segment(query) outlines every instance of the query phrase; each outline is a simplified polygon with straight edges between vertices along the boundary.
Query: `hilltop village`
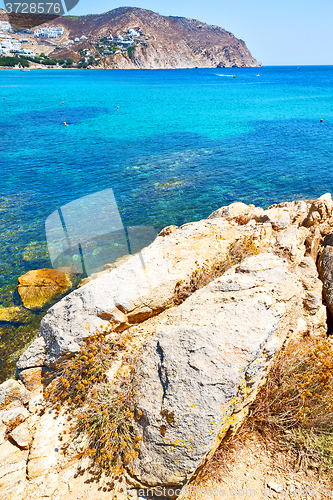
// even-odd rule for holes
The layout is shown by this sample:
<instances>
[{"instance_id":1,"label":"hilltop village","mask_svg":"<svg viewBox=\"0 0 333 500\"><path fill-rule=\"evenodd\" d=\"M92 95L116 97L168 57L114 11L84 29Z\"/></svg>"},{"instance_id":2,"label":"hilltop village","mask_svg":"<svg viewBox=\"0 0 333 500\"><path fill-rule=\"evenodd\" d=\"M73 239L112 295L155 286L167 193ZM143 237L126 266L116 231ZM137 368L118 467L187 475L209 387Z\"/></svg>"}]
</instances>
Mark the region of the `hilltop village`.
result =
<instances>
[{"instance_id":1,"label":"hilltop village","mask_svg":"<svg viewBox=\"0 0 333 500\"><path fill-rule=\"evenodd\" d=\"M26 58L35 63L53 66L87 67L90 65L98 64L103 56L124 53L130 54L133 49L140 44L147 47L146 38L139 27L136 29L130 28L125 33L112 35L111 33L97 41L89 41L88 37L84 35L70 39L69 34L62 26L54 26L40 27L35 29L19 31L13 31L9 22L4 21L0 21L0 56ZM77 49L81 57L79 61L57 57L56 51L78 44ZM89 48L81 48L82 42L89 45Z\"/></svg>"}]
</instances>

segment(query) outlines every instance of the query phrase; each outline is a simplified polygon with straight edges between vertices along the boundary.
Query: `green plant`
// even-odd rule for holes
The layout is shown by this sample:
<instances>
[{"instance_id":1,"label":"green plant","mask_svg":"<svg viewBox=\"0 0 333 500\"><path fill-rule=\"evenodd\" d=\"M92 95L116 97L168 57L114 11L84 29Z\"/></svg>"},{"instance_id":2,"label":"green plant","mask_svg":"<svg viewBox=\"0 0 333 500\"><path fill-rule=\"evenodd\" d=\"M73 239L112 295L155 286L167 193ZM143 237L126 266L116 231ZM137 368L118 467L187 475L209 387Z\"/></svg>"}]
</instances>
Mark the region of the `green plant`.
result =
<instances>
[{"instance_id":1,"label":"green plant","mask_svg":"<svg viewBox=\"0 0 333 500\"><path fill-rule=\"evenodd\" d=\"M4 66L7 67L14 67L17 65L23 67L29 67L29 63L27 59L24 57L4 56L0 58L0 67Z\"/></svg>"},{"instance_id":2,"label":"green plant","mask_svg":"<svg viewBox=\"0 0 333 500\"><path fill-rule=\"evenodd\" d=\"M135 48L135 46L132 46L128 48L127 52L129 57L131 56L131 54Z\"/></svg>"}]
</instances>

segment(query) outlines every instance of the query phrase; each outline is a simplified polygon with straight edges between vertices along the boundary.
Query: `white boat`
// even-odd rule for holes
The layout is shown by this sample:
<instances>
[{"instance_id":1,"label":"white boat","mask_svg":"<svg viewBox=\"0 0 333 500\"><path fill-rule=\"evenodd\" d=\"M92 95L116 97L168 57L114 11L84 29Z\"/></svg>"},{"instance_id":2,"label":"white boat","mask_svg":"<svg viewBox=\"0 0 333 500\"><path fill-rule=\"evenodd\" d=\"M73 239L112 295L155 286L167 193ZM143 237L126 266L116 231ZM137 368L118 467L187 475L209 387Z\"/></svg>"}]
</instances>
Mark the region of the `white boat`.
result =
<instances>
[{"instance_id":1,"label":"white boat","mask_svg":"<svg viewBox=\"0 0 333 500\"><path fill-rule=\"evenodd\" d=\"M19 71L26 72L30 71L31 70L27 68L24 68Z\"/></svg>"}]
</instances>

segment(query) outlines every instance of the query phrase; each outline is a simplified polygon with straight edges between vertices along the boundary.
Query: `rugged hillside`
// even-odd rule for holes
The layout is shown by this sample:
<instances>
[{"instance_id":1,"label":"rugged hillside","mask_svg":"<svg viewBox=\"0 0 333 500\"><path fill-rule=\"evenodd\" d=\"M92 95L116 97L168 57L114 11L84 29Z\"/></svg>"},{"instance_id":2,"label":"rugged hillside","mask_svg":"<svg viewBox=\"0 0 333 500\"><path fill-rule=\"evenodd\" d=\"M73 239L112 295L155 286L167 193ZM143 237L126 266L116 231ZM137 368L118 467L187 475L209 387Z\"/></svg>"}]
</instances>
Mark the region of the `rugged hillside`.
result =
<instances>
[{"instance_id":1,"label":"rugged hillside","mask_svg":"<svg viewBox=\"0 0 333 500\"><path fill-rule=\"evenodd\" d=\"M48 26L64 26L66 35L57 41L59 47L48 53L50 57L59 58L71 58L78 61L88 54L96 59L100 58L99 64L107 67L124 68L182 68L205 67L252 67L260 65L252 56L243 40L238 39L231 33L217 26L211 26L196 20L176 17L166 17L144 9L128 7L121 7L100 15L91 15L76 17L67 16L58 18L46 24ZM136 37L132 46L114 43L118 36L126 37L130 28L141 34ZM65 46L68 40L81 39L75 43ZM88 38L82 40L82 36Z\"/></svg>"},{"instance_id":2,"label":"rugged hillside","mask_svg":"<svg viewBox=\"0 0 333 500\"><path fill-rule=\"evenodd\" d=\"M101 15L92 15L75 18L69 17L61 18L60 24L68 30L70 38L87 36L90 43L95 43L105 37L123 35L131 28L136 30L140 28L147 46L141 43L133 49L130 55L122 52L107 58L107 63L117 67L152 68L217 67L238 67L257 66L258 62L252 57L244 42L222 28L215 26L210 26L195 20L175 17L165 17L148 10L124 7L116 9Z\"/></svg>"}]
</instances>

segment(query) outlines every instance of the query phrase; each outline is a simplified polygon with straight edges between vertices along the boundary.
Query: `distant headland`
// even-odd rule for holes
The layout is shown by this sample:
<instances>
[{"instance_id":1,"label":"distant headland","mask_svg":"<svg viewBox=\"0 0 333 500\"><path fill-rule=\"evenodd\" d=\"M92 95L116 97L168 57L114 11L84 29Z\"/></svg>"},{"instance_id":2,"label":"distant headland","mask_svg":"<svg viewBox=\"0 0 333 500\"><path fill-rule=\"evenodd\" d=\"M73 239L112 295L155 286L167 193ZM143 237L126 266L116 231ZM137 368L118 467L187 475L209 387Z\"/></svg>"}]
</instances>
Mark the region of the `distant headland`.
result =
<instances>
[{"instance_id":1,"label":"distant headland","mask_svg":"<svg viewBox=\"0 0 333 500\"><path fill-rule=\"evenodd\" d=\"M178 17L166 17L145 9L126 7L121 7L102 14L94 15L59 17L32 29L10 25L5 11L0 9L0 67L8 66L53 67L124 69L160 69L230 67L256 67L261 65L251 54L243 40L237 38L231 33L220 27L209 25L193 19Z\"/></svg>"}]
</instances>

